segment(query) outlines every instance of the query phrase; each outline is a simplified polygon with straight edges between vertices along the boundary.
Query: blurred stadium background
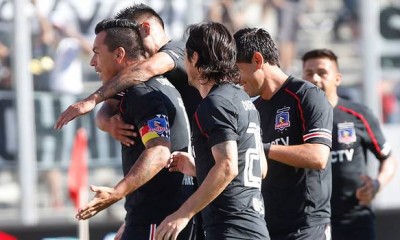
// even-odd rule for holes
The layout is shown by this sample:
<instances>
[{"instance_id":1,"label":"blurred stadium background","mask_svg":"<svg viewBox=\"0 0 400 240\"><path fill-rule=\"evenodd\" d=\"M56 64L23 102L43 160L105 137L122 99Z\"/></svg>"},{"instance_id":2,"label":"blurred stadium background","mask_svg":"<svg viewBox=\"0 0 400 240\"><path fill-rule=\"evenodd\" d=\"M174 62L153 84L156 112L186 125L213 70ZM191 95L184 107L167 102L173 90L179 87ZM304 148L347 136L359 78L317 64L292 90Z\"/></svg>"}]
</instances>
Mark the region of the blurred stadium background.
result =
<instances>
[{"instance_id":1,"label":"blurred stadium background","mask_svg":"<svg viewBox=\"0 0 400 240\"><path fill-rule=\"evenodd\" d=\"M98 21L112 16L122 8L135 2L148 4L161 14L166 24L166 29L171 38L183 40L185 27L189 24L206 20L222 21L233 30L246 26L264 27L275 37L278 44L283 44L278 37L282 28L291 27L278 23L277 0L151 0L145 1L109 0L0 0L0 230L21 239L77 239L77 222L74 218L75 209L69 197L67 173L71 158L71 150L77 129L81 127L86 129L89 145L88 159L90 184L112 186L121 178L120 155L120 145L94 125L94 112L69 123L62 131L54 131L53 126L59 114L70 104L99 87L97 75L89 65L91 54L84 54L83 46L79 54L67 48L64 60L74 58L80 65L79 71L74 73L82 87L75 92L52 87L55 81L52 73L59 62L56 50L59 46L45 38L47 26L60 33L61 38L68 36L90 44L94 38L94 27ZM387 137L393 146L394 152L400 162L400 2L396 0L330 0L299 0L303 6L292 10L300 15L296 20L299 26L292 42L294 49L292 56L283 49L282 56L290 55L284 67L286 72L301 77L301 64L300 57L304 52L314 48L329 48L337 53L343 78L342 95L367 104L381 119ZM377 216L379 240L400 239L400 230L398 224L400 217L400 170L391 184L380 193L374 202ZM90 220L90 239L110 239L121 223L125 214L122 201ZM78 32L66 34L65 25L73 25ZM370 161L371 174L376 174L376 161ZM74 84L75 78L67 77ZM21 51L31 48L32 52Z\"/></svg>"}]
</instances>

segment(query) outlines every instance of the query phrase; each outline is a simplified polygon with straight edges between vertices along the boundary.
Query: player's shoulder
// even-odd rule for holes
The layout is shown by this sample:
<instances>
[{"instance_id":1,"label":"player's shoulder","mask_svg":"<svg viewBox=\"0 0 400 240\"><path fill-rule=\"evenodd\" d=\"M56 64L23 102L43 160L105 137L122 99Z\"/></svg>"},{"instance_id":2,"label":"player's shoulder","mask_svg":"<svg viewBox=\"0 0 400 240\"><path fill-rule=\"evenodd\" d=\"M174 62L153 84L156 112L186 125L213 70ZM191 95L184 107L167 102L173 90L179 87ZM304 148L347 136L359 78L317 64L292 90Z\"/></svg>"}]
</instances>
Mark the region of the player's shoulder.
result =
<instances>
[{"instance_id":1,"label":"player's shoulder","mask_svg":"<svg viewBox=\"0 0 400 240\"><path fill-rule=\"evenodd\" d=\"M166 43L166 44L161 47L159 51L161 52L172 53L179 53L184 52L185 47L185 43L181 41L173 40L171 40Z\"/></svg>"},{"instance_id":2,"label":"player's shoulder","mask_svg":"<svg viewBox=\"0 0 400 240\"><path fill-rule=\"evenodd\" d=\"M342 98L339 98L338 105L337 103L337 108L343 111L350 112L352 112L356 114L369 115L373 115L372 110L367 106L363 104L350 100Z\"/></svg>"},{"instance_id":3,"label":"player's shoulder","mask_svg":"<svg viewBox=\"0 0 400 240\"><path fill-rule=\"evenodd\" d=\"M288 79L285 83L284 87L284 91L291 96L292 96L299 99L303 99L307 102L318 103L324 105L330 105L326 97L325 92L315 85L305 80L304 80L290 76L289 77Z\"/></svg>"},{"instance_id":4,"label":"player's shoulder","mask_svg":"<svg viewBox=\"0 0 400 240\"><path fill-rule=\"evenodd\" d=\"M224 84L220 85L215 85L211 90L207 96L202 100L200 105L199 106L200 108L217 109L221 109L223 108L228 109L232 108L236 104L238 100L243 99L243 97L248 95L243 95L241 91L244 91L239 88L239 87L232 84Z\"/></svg>"},{"instance_id":5,"label":"player's shoulder","mask_svg":"<svg viewBox=\"0 0 400 240\"><path fill-rule=\"evenodd\" d=\"M284 88L294 93L301 94L307 91L311 91L322 92L318 87L311 83L305 80L291 76L290 75L284 85Z\"/></svg>"},{"instance_id":6,"label":"player's shoulder","mask_svg":"<svg viewBox=\"0 0 400 240\"><path fill-rule=\"evenodd\" d=\"M152 76L148 81L144 82L141 82L134 85L127 90L126 94L131 96L134 95L138 96L142 95L147 94L150 92L157 92L162 89L167 87L170 88L175 88L170 82L167 78L162 75Z\"/></svg>"},{"instance_id":7,"label":"player's shoulder","mask_svg":"<svg viewBox=\"0 0 400 240\"><path fill-rule=\"evenodd\" d=\"M217 105L219 101L220 103L227 102L234 104L234 103L243 99L249 99L248 95L245 93L243 89L236 85L232 84L222 84L214 87L213 88L207 96L206 98L208 98L210 102L211 101L215 102Z\"/></svg>"}]
</instances>

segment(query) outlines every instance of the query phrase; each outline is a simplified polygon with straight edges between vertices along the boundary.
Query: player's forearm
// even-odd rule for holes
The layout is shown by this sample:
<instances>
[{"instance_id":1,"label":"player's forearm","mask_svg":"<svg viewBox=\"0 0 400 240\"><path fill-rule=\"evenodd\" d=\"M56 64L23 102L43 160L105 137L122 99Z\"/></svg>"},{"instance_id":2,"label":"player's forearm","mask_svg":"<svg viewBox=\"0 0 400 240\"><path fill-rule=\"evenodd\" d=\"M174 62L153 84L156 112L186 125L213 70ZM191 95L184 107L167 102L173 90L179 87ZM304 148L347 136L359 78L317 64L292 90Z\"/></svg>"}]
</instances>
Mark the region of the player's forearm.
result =
<instances>
[{"instance_id":1,"label":"player's forearm","mask_svg":"<svg viewBox=\"0 0 400 240\"><path fill-rule=\"evenodd\" d=\"M96 114L95 119L96 126L103 131L110 133L111 131L111 123L110 119L119 112L118 108L119 102L118 100L110 99L103 103L99 110Z\"/></svg>"},{"instance_id":2,"label":"player's forearm","mask_svg":"<svg viewBox=\"0 0 400 240\"><path fill-rule=\"evenodd\" d=\"M263 180L267 175L268 171L268 165L266 157L264 153L264 152L263 150L260 156L260 163L262 175ZM261 146L263 146L262 143Z\"/></svg>"},{"instance_id":3,"label":"player's forearm","mask_svg":"<svg viewBox=\"0 0 400 240\"><path fill-rule=\"evenodd\" d=\"M96 126L101 130L105 132L110 132L110 127L109 129L110 123L110 118L105 116L105 115L99 112L96 115L95 120Z\"/></svg>"},{"instance_id":4,"label":"player's forearm","mask_svg":"<svg viewBox=\"0 0 400 240\"><path fill-rule=\"evenodd\" d=\"M267 158L272 159L291 166L299 168L304 168L320 170L325 168L329 158L329 154L330 150L328 146L321 144L303 144L299 145L288 146L280 145L271 145Z\"/></svg>"},{"instance_id":5,"label":"player's forearm","mask_svg":"<svg viewBox=\"0 0 400 240\"><path fill-rule=\"evenodd\" d=\"M397 167L397 162L393 155L390 156L390 157L385 160L381 163L377 179L378 179L381 188L385 187L391 180L395 174Z\"/></svg>"},{"instance_id":6,"label":"player's forearm","mask_svg":"<svg viewBox=\"0 0 400 240\"><path fill-rule=\"evenodd\" d=\"M97 104L116 95L117 94L136 84L149 80L153 75L151 71L144 67L143 63L144 62L129 66L121 71L110 80L104 84L95 92L89 96L96 101L96 105Z\"/></svg>"},{"instance_id":7,"label":"player's forearm","mask_svg":"<svg viewBox=\"0 0 400 240\"><path fill-rule=\"evenodd\" d=\"M165 167L168 161L170 155L170 151L168 147L164 146L158 146L149 148L144 151L139 158L134 164L128 173L115 187L115 192L118 197L122 198L138 189L150 180Z\"/></svg>"}]
</instances>

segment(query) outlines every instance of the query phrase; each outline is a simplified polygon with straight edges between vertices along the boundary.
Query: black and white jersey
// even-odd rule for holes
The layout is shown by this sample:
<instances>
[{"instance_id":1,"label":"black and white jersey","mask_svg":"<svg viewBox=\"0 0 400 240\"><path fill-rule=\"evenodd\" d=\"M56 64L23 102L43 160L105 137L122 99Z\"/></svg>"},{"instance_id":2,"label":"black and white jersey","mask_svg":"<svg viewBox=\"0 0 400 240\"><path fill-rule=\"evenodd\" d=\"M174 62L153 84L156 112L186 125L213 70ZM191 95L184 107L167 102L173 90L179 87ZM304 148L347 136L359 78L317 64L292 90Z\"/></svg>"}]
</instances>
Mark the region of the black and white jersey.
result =
<instances>
[{"instance_id":1,"label":"black and white jersey","mask_svg":"<svg viewBox=\"0 0 400 240\"><path fill-rule=\"evenodd\" d=\"M138 136L134 138L135 144L128 147L122 144L122 158L124 175L126 175L132 166L139 157L145 148L145 144L152 139L161 137L170 140L171 144L171 151L187 151L190 137L189 123L180 94L166 78L160 76L151 78L149 81L135 85L127 90L120 103L120 112L125 122L134 126ZM179 208L185 199L181 197L183 173L175 172L169 172L168 169L163 169L151 180L131 194L126 197L125 207L127 211L126 224L158 224L167 216Z\"/></svg>"},{"instance_id":2,"label":"black and white jersey","mask_svg":"<svg viewBox=\"0 0 400 240\"><path fill-rule=\"evenodd\" d=\"M268 158L268 174L262 185L262 191L265 202L266 212L266 222L271 235L275 233L295 230L302 227L320 225L330 222L331 172L331 165L329 161L324 170L316 170L293 167ZM332 123L332 108L325 96L324 92L312 84L290 76L284 84L269 101L257 98L254 103L260 114L263 143L268 143L288 146L309 143L323 144L331 147L332 141L331 137Z\"/></svg>"},{"instance_id":3,"label":"black and white jersey","mask_svg":"<svg viewBox=\"0 0 400 240\"><path fill-rule=\"evenodd\" d=\"M369 206L360 206L355 195L357 188L361 187L363 183L359 175L367 175L367 150L371 151L377 159L381 161L386 159L390 156L391 150L384 137L378 120L367 107L357 103L342 99L339 100L333 111L333 141L331 154L333 183L332 196L331 205L332 203L332 221L333 227L337 224L341 224L348 225L354 223L364 224L357 219L371 217L372 212Z\"/></svg>"},{"instance_id":4,"label":"black and white jersey","mask_svg":"<svg viewBox=\"0 0 400 240\"><path fill-rule=\"evenodd\" d=\"M200 104L197 110L192 124L193 134L193 142L195 157L197 178L200 185L216 162L210 149L217 144L227 141L236 141L238 149L238 174L219 196L202 211L203 225L207 237L207 231L216 231L221 228L225 229L223 235L227 238L231 237L237 239L269 239L268 232L264 218L264 207L262 195L260 191L261 183L260 151L262 151L260 130L259 115L253 103L244 91L238 87L230 84L215 85ZM232 226L230 231L228 226Z\"/></svg>"},{"instance_id":5,"label":"black and white jersey","mask_svg":"<svg viewBox=\"0 0 400 240\"><path fill-rule=\"evenodd\" d=\"M164 75L176 88L180 93L184 102L187 113L189 120L191 120L195 111L201 100L200 92L195 88L189 85L185 67L184 64L184 54L185 46L183 42L179 41L175 41L171 40L158 51L161 52L165 52L173 59L175 63L175 67L173 70L166 73Z\"/></svg>"}]
</instances>

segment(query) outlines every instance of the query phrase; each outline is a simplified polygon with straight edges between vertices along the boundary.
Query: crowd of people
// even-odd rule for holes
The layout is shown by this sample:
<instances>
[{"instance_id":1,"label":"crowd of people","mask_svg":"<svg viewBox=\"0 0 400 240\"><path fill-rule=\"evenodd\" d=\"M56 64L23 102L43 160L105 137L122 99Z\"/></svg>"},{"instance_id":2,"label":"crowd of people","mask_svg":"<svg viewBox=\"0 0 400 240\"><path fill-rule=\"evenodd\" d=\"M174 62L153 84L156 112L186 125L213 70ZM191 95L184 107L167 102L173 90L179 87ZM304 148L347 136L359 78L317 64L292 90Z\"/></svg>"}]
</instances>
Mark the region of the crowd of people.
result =
<instances>
[{"instance_id":1,"label":"crowd of people","mask_svg":"<svg viewBox=\"0 0 400 240\"><path fill-rule=\"evenodd\" d=\"M150 7L144 4L134 4L122 10L112 18L100 21L96 26L91 65L99 76L102 86L87 97L69 106L59 117L54 128L58 130L79 116L92 111L97 104L104 102L96 117L96 125L121 142L123 177L114 187L90 186L95 195L93 199L79 209L75 218L85 221L125 197L126 217L114 239L315 239L376 239L375 220L370 201L389 183L396 171L396 162L389 143L385 139L378 120L366 106L340 98L337 93L341 78L337 56L330 49L313 49L303 54L302 77L291 76L281 69L278 48L268 31L262 28L242 28L232 33L228 26L214 21L193 24L187 27L185 43L168 38L164 31L164 20ZM377 177L369 176L366 169L367 151L371 151L380 163Z\"/></svg>"},{"instance_id":2,"label":"crowd of people","mask_svg":"<svg viewBox=\"0 0 400 240\"><path fill-rule=\"evenodd\" d=\"M72 0L54 1L49 1L49 6L44 6L44 1L31 0L29 13L32 25L32 55L31 70L33 77L35 90L52 92L65 95L78 95L92 87L95 77L85 63L89 61L90 49L90 43L93 37L90 27L94 26L97 19L111 17L113 12L117 11L118 3L106 14L102 3L92 4L93 12L89 16L81 10L77 9L77 3ZM324 14L334 22L330 27L331 37L330 42L342 41L346 39L350 41L359 42L360 33L359 0L339 0L335 3L324 5L314 0L273 0L269 1L253 0L203 0L201 3L203 7L200 11L203 19L223 23L232 33L246 26L266 28L277 43L280 57L280 67L284 72L300 74L298 60L305 49L300 42L299 33L304 26L311 21L314 13ZM10 40L12 25L6 10L9 2L0 0L0 55L0 90L7 90L12 89L12 81L10 61ZM185 25L190 22L181 15L192 13L184 11L176 5L186 6L185 0L175 0L170 3L156 3L149 1L161 11L162 16L168 19L166 30L178 41L183 38L182 32ZM382 110L384 123L398 123L400 119L399 115L400 109L400 96L397 82L393 80L395 87L387 91L382 92ZM360 96L360 87L352 85L350 90L355 90ZM329 9L336 5L337 11L333 16ZM341 88L349 88L349 83L344 83ZM71 101L67 96L64 102L68 105ZM123 7L129 1L120 1ZM352 100L360 101L359 97Z\"/></svg>"}]
</instances>

